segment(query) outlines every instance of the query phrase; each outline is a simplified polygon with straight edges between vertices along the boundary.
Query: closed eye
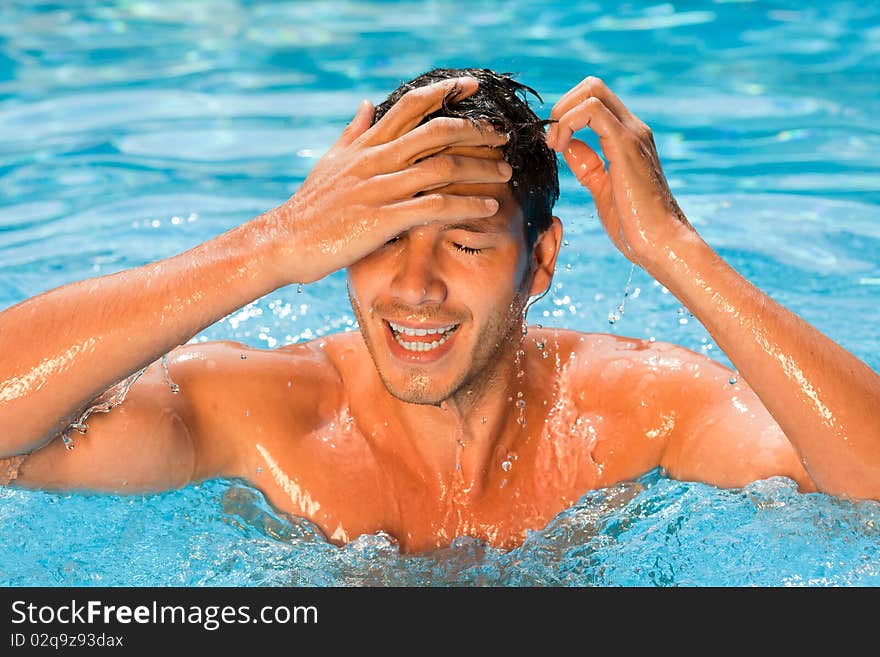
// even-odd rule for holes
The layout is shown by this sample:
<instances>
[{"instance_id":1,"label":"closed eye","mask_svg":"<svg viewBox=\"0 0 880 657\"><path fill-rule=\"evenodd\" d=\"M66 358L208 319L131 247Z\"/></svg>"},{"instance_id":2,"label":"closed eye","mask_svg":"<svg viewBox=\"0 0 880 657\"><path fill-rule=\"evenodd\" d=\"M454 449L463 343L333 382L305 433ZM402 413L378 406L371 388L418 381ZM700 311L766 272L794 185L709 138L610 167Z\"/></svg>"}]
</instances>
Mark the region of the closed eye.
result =
<instances>
[{"instance_id":1,"label":"closed eye","mask_svg":"<svg viewBox=\"0 0 880 657\"><path fill-rule=\"evenodd\" d=\"M469 254L478 254L482 252L482 249L468 247L457 243L452 244L460 251Z\"/></svg>"}]
</instances>

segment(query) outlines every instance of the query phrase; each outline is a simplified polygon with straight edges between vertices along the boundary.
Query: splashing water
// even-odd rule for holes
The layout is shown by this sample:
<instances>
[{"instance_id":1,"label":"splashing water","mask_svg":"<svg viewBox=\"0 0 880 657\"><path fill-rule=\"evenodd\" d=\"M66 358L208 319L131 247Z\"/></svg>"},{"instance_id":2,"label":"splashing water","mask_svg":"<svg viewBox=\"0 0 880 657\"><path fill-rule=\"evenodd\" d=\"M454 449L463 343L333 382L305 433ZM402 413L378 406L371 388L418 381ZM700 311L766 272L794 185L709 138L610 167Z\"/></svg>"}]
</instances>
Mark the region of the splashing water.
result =
<instances>
[{"instance_id":1,"label":"splashing water","mask_svg":"<svg viewBox=\"0 0 880 657\"><path fill-rule=\"evenodd\" d=\"M624 314L626 301L630 295L631 289L631 284L635 269L635 264L632 264L626 284L623 297L615 312L613 311L609 313L608 318L609 324L614 324L619 321Z\"/></svg>"},{"instance_id":2,"label":"splashing water","mask_svg":"<svg viewBox=\"0 0 880 657\"><path fill-rule=\"evenodd\" d=\"M542 528L531 532L520 547L506 552L467 536L456 538L448 548L402 555L394 538L383 532L363 535L339 548L328 542L313 523L276 511L259 491L238 480L212 480L170 492L129 498L109 495L74 495L0 487L0 507L9 533L18 539L0 543L0 562L16 566L0 571L0 585L75 586L102 585L143 586L860 586L880 586L880 503L852 503L821 494L799 494L793 481L778 477L730 490L668 479L657 469L635 481L589 492ZM101 525L68 522L70 517L101 517Z\"/></svg>"},{"instance_id":3,"label":"splashing water","mask_svg":"<svg viewBox=\"0 0 880 657\"><path fill-rule=\"evenodd\" d=\"M149 366L147 366L134 373L119 383L113 386L97 398L95 403L86 408L74 422L70 423L66 429L61 433L60 438L66 449L71 450L75 449L75 444L70 434L74 430L84 435L88 432L87 418L94 413L108 413L125 401L129 391L138 379L145 373ZM180 390L179 386L171 380L167 362L168 355L166 352L161 359L164 379L173 394L179 394ZM101 401L96 401L109 394L108 398Z\"/></svg>"},{"instance_id":4,"label":"splashing water","mask_svg":"<svg viewBox=\"0 0 880 657\"><path fill-rule=\"evenodd\" d=\"M180 390L179 385L174 382L171 378L167 362L168 358L168 354L164 354L162 357L163 375L165 381L168 385L172 394L179 394Z\"/></svg>"},{"instance_id":5,"label":"splashing water","mask_svg":"<svg viewBox=\"0 0 880 657\"><path fill-rule=\"evenodd\" d=\"M73 422L62 432L61 439L66 449L71 450L76 446L69 432L74 430L84 435L89 430L85 420L93 413L108 413L113 409L123 403L130 389L147 369L145 366L109 390L115 390L108 399L96 403L90 406Z\"/></svg>"},{"instance_id":6,"label":"splashing water","mask_svg":"<svg viewBox=\"0 0 880 657\"><path fill-rule=\"evenodd\" d=\"M184 239L205 240L266 206L253 195L275 200L309 172L307 157L283 179L268 172L290 165L290 144L328 143L351 106L350 81L314 60L312 49L332 37L335 19L354 26L361 14L298 11L295 3L281 3L269 13L236 2L236 25L281 44L295 74L279 79L276 48L245 49L220 11L194 21L173 11L146 31L132 29L131 12L146 3L106 3L101 17L127 28L123 50L114 30L93 30L93 17L75 3L41 14L28 3L12 3L6 13L5 151L46 155L10 159L4 218L4 305L47 289L113 265L171 255ZM159 495L127 497L67 494L0 488L0 515L12 540L0 542L0 580L9 585L648 585L880 585L880 506L799 493L788 480L764 480L741 490L724 490L656 477L592 492L509 553L465 537L432 554L401 555L393 539L380 531L336 549L309 524L273 511L258 492L229 480L216 480ZM877 9L871 4L818 3L795 20L781 20L757 3L705 3L705 12L672 13L634 6L622 21L613 2L585 3L561 13L514 1L503 12L522 20L498 22L501 15L457 10L451 29L481 36L503 56L511 43L522 60L545 55L559 27L583 33L603 21L640 38L627 41L627 56L608 59L609 77L624 75L615 62L635 62L651 73L639 92L665 153L674 150L666 170L682 183L683 200L704 223L707 239L756 273L764 271L770 292L781 293L834 336L845 336L861 358L877 369L876 329L850 319L871 311L871 292L877 289L877 236L871 218L876 212L876 147L863 128L875 113L863 82L876 76ZM309 318L262 307L279 342L290 343L342 328L347 319L340 275L314 285ZM352 70L388 51L389 37L402 53L413 42L442 49L450 31L431 23L390 33L367 30L338 64ZM259 344L256 313L208 328L201 337ZM693 321L665 335L662 324L669 302L640 303L651 340L680 340L695 329ZM578 259L577 294L592 290L584 280L613 286L613 258ZM750 44L743 61L751 75L719 84L712 72L729 63L730 45L739 39ZM706 100L696 106L650 82L677 73ZM301 100L302 120L281 125L271 109L290 92ZM133 203L106 205L93 214L75 211L97 197L118 197L119 170ZM607 245L594 212L582 234L587 251ZM209 221L145 221L178 213L182 198ZM672 28L696 35L668 50L655 47ZM831 63L838 69L820 98L811 81ZM278 36L278 18L300 26L301 44ZM600 306L595 319L573 315L571 328L592 330L606 319ZM543 80L549 94L562 94L571 82L560 75ZM67 239L32 239L36 219ZM92 36L87 47L70 49L70 35L85 29ZM92 143L113 143L115 169ZM198 67L179 77L180 62L196 54ZM570 215L579 207L565 194L560 208ZM533 16L547 23L546 36L535 33ZM104 46L114 51L113 62L94 55ZM146 69L139 66L145 48L155 55ZM223 111L222 134L216 132L216 107ZM563 73L568 59L546 60ZM213 182L225 180L220 205ZM817 272L809 287L794 285ZM84 258L67 258L72 244ZM790 129L803 119L810 130ZM711 181L698 172L716 169ZM562 183L575 183L563 168Z\"/></svg>"}]
</instances>

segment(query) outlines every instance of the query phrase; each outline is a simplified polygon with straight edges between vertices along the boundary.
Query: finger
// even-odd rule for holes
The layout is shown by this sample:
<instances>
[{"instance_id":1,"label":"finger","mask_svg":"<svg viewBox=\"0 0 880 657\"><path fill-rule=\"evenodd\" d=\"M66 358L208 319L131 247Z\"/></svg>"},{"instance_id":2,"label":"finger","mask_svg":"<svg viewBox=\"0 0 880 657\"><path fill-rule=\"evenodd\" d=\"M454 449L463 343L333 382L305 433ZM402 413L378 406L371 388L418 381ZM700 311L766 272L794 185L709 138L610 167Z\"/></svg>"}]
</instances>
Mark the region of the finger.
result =
<instances>
[{"instance_id":1,"label":"finger","mask_svg":"<svg viewBox=\"0 0 880 657\"><path fill-rule=\"evenodd\" d=\"M601 222L606 232L619 249L624 242L620 239L620 228L616 213L613 211L610 181L605 164L595 151L582 141L577 139L572 139L564 152L564 159L578 180L588 189L592 196Z\"/></svg>"},{"instance_id":2,"label":"finger","mask_svg":"<svg viewBox=\"0 0 880 657\"><path fill-rule=\"evenodd\" d=\"M616 94L614 94L600 78L590 76L570 90L559 99L551 111L550 118L558 120L576 106L591 97L599 98L617 118L623 125L631 129L639 129L644 124L627 107ZM551 125L551 138L555 140L556 134Z\"/></svg>"},{"instance_id":3,"label":"finger","mask_svg":"<svg viewBox=\"0 0 880 657\"><path fill-rule=\"evenodd\" d=\"M564 159L574 174L578 181L588 189L592 196L600 217L613 216L610 179L605 164L592 148L579 139L572 139L564 152Z\"/></svg>"},{"instance_id":4,"label":"finger","mask_svg":"<svg viewBox=\"0 0 880 657\"><path fill-rule=\"evenodd\" d=\"M595 198L602 190L606 182L607 176L607 171L604 161L597 155L595 151L582 141L578 139L572 139L563 154L566 162L579 182L587 188Z\"/></svg>"},{"instance_id":5,"label":"finger","mask_svg":"<svg viewBox=\"0 0 880 657\"><path fill-rule=\"evenodd\" d=\"M599 136L601 148L607 159L613 160L621 155L622 137L629 134L615 116L599 98L591 97L570 110L559 119L554 144L555 150L562 152L567 147L574 133L588 126Z\"/></svg>"},{"instance_id":6,"label":"finger","mask_svg":"<svg viewBox=\"0 0 880 657\"><path fill-rule=\"evenodd\" d=\"M395 226L395 234L413 227L439 221L466 220L491 217L497 213L500 204L494 197L466 196L433 192L388 205L383 208L383 218Z\"/></svg>"},{"instance_id":7,"label":"finger","mask_svg":"<svg viewBox=\"0 0 880 657\"><path fill-rule=\"evenodd\" d=\"M369 100L363 99L359 105L353 119L346 127L335 143L333 147L344 147L349 145L356 139L362 135L371 125L375 109Z\"/></svg>"},{"instance_id":8,"label":"finger","mask_svg":"<svg viewBox=\"0 0 880 657\"><path fill-rule=\"evenodd\" d=\"M376 153L377 159L384 163L389 171L397 169L449 147L457 146L497 148L506 144L509 139L508 135L500 133L487 124L478 124L468 119L445 117L438 117L418 127L387 144L377 147Z\"/></svg>"},{"instance_id":9,"label":"finger","mask_svg":"<svg viewBox=\"0 0 880 657\"><path fill-rule=\"evenodd\" d=\"M468 77L452 78L411 90L402 96L388 111L364 136L364 143L372 145L388 142L408 132L417 126L429 115L443 107L444 103L461 100L476 92L478 85L476 78Z\"/></svg>"},{"instance_id":10,"label":"finger","mask_svg":"<svg viewBox=\"0 0 880 657\"><path fill-rule=\"evenodd\" d=\"M506 162L501 160L453 155L437 155L422 160L416 164L404 170L375 177L375 182L384 190L393 189L399 198L406 198L421 192L433 190L452 184L460 183L487 184L508 182L512 174L512 167Z\"/></svg>"}]
</instances>

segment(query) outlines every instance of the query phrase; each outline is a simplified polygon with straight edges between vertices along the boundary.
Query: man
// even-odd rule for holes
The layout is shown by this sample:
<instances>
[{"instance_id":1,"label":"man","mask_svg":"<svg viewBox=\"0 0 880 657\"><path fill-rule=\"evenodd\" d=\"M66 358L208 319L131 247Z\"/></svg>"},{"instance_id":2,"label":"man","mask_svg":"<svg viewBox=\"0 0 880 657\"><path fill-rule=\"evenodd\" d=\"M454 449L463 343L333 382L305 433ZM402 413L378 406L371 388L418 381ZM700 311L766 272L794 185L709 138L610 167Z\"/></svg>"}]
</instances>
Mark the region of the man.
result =
<instances>
[{"instance_id":1,"label":"man","mask_svg":"<svg viewBox=\"0 0 880 657\"><path fill-rule=\"evenodd\" d=\"M260 489L278 509L311 519L337 544L380 529L395 536L407 552L438 547L465 533L509 549L587 492L663 466L672 476L732 487L773 475L789 476L802 488L849 497L880 499L880 378L865 364L749 284L716 255L689 225L666 185L650 132L600 80L589 77L558 100L548 132L517 93L527 88L488 70L436 70L401 87L377 112L366 100L339 139L288 202L181 255L124 272L63 286L0 312L0 438L10 480L23 486L141 492L177 487L210 477L242 477ZM554 149L561 152L577 178L592 194L605 229L618 248L676 295L705 326L740 371L738 384L721 364L675 345L524 326L526 304L550 285L562 236L562 223L550 213L558 192ZM347 267L349 295L361 329L267 352L227 342L177 346L233 310L286 284L312 282ZM91 415L71 451L59 440L101 391L148 365L123 402L107 414ZM572 134L588 127L598 134L605 161ZM173 349L167 374L158 358Z\"/></svg>"}]
</instances>

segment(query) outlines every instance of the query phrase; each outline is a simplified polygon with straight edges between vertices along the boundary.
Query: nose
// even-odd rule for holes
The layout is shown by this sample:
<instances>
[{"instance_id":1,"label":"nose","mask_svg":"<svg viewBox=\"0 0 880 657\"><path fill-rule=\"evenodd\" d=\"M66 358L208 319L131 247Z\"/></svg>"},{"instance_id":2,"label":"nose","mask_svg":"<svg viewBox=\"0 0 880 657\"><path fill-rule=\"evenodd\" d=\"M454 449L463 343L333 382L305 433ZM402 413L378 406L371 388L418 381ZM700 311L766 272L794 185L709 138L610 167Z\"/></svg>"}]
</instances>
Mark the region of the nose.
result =
<instances>
[{"instance_id":1,"label":"nose","mask_svg":"<svg viewBox=\"0 0 880 657\"><path fill-rule=\"evenodd\" d=\"M437 275L437 263L433 254L433 240L417 229L410 231L406 244L402 250L396 271L391 284L391 294L407 305L439 304L446 300L447 289L443 279Z\"/></svg>"}]
</instances>

